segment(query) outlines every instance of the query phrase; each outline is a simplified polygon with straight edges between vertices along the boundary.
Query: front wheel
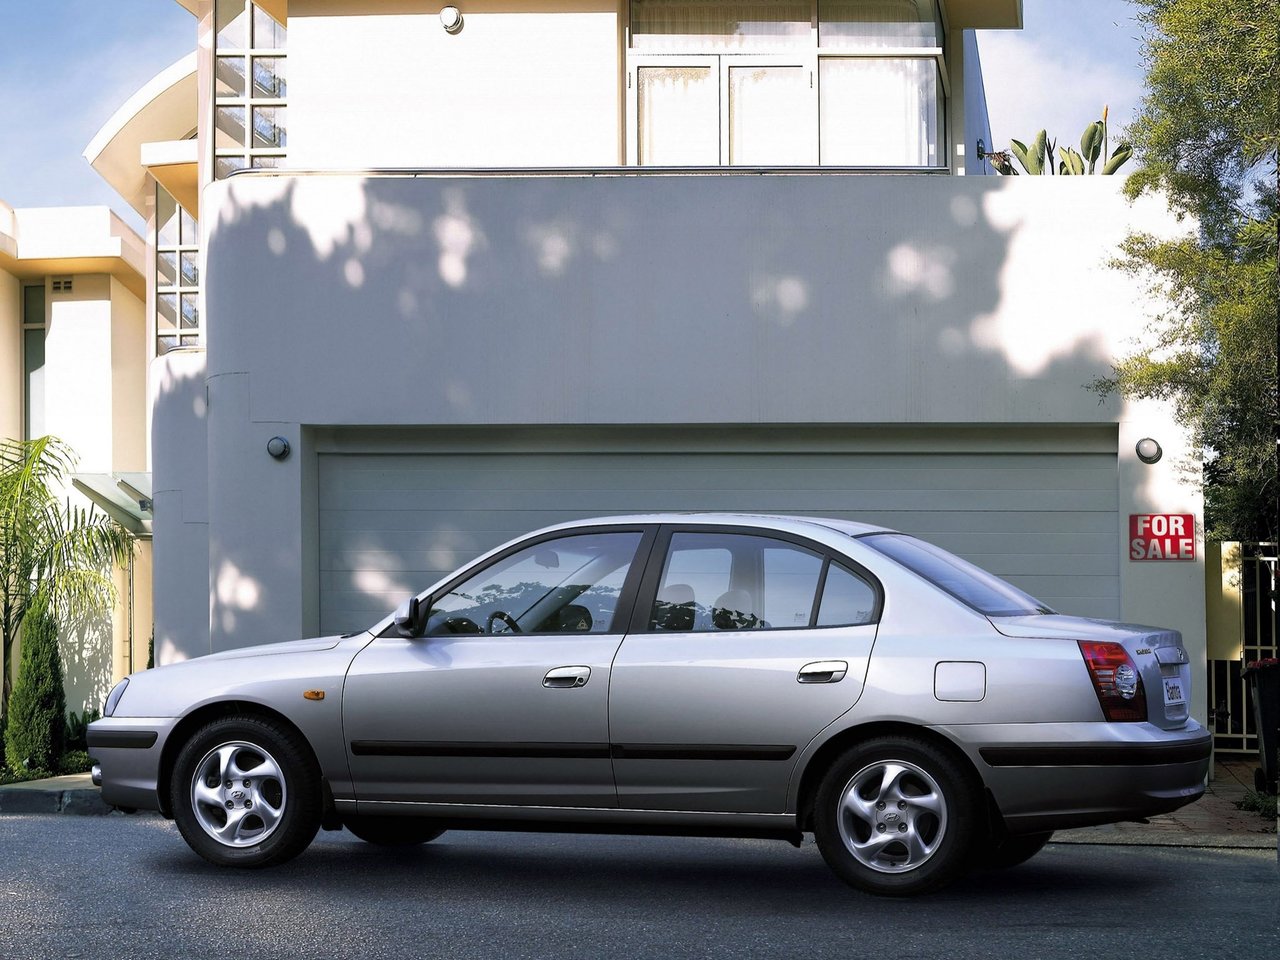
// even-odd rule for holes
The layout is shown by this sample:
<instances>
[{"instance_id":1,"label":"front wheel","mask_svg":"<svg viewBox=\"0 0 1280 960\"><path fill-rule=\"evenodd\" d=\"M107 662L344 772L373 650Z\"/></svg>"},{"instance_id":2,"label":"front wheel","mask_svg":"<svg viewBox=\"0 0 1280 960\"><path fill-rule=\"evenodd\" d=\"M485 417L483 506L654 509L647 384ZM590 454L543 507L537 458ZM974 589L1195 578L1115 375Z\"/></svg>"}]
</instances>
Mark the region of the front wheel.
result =
<instances>
[{"instance_id":1,"label":"front wheel","mask_svg":"<svg viewBox=\"0 0 1280 960\"><path fill-rule=\"evenodd\" d=\"M203 858L218 866L266 867L282 863L301 853L313 840L321 821L320 773L307 744L294 730L277 721L253 716L234 716L213 721L196 732L178 754L170 787L173 816L186 842Z\"/></svg>"},{"instance_id":2,"label":"front wheel","mask_svg":"<svg viewBox=\"0 0 1280 960\"><path fill-rule=\"evenodd\" d=\"M866 741L847 751L827 772L816 795L813 830L821 853L833 871L852 886L877 895L908 896L935 890L954 880L965 867L978 823L977 791L957 761L930 742L911 738L886 737Z\"/></svg>"},{"instance_id":3,"label":"front wheel","mask_svg":"<svg viewBox=\"0 0 1280 960\"><path fill-rule=\"evenodd\" d=\"M348 815L342 818L343 826L359 839L379 846L400 847L417 845L429 842L441 836L445 831L435 827L432 821L418 817Z\"/></svg>"}]
</instances>

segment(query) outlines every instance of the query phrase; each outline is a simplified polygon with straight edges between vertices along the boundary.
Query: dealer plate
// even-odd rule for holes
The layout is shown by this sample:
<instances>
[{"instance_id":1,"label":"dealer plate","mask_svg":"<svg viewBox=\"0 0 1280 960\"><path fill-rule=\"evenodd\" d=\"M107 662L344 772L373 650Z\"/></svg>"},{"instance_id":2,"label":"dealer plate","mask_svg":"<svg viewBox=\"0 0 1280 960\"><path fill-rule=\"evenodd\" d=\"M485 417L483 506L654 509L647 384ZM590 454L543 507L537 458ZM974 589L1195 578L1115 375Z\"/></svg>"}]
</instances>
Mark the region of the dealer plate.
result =
<instances>
[{"instance_id":1,"label":"dealer plate","mask_svg":"<svg viewBox=\"0 0 1280 960\"><path fill-rule=\"evenodd\" d=\"M1183 685L1180 678L1164 678L1165 700L1166 704L1177 704L1185 702L1185 696L1183 690Z\"/></svg>"}]
</instances>

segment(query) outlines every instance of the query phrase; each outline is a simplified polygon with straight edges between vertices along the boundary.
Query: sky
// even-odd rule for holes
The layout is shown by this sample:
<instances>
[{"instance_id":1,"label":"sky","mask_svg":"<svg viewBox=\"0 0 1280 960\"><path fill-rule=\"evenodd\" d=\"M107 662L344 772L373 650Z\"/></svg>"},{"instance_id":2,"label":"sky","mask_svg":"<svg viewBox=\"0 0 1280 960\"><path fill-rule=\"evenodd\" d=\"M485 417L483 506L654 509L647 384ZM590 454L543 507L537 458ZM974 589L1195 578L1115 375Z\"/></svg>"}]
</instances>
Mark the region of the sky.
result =
<instances>
[{"instance_id":1,"label":"sky","mask_svg":"<svg viewBox=\"0 0 1280 960\"><path fill-rule=\"evenodd\" d=\"M127 98L160 71L189 52L195 43L195 19L174 0L0 0L0 199L15 207L108 204L138 229L142 222L91 168L81 155L93 136ZM1010 137L1028 141L1044 126L1061 143L1077 143L1082 130L1109 103L1113 133L1133 114L1143 90L1138 29L1128 0L1024 0L1023 31L980 31L979 40L994 141L988 148L1007 148Z\"/></svg>"}]
</instances>

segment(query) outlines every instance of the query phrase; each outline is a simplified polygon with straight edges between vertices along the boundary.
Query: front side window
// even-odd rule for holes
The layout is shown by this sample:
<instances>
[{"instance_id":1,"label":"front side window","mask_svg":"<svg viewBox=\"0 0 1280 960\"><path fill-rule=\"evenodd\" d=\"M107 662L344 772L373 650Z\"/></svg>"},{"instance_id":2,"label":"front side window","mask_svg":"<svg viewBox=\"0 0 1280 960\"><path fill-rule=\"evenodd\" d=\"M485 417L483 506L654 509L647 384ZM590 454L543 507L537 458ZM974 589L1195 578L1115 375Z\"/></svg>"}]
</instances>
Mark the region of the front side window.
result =
<instances>
[{"instance_id":1,"label":"front side window","mask_svg":"<svg viewBox=\"0 0 1280 960\"><path fill-rule=\"evenodd\" d=\"M622 589L642 535L638 531L576 535L545 541L500 559L433 601L427 623L426 634L601 633L615 632L613 623Z\"/></svg>"},{"instance_id":2,"label":"front side window","mask_svg":"<svg viewBox=\"0 0 1280 960\"><path fill-rule=\"evenodd\" d=\"M809 626L824 564L822 555L792 543L753 535L687 532L672 535L648 628L658 631L728 631Z\"/></svg>"}]
</instances>

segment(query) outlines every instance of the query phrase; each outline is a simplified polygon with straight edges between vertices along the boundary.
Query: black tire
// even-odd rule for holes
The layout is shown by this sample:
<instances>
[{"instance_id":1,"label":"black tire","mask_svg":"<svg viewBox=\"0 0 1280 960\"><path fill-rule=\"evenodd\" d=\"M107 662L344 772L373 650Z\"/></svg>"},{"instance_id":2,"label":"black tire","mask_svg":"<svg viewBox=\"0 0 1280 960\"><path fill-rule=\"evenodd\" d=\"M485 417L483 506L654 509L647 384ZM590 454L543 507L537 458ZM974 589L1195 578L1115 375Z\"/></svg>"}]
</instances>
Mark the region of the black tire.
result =
<instances>
[{"instance_id":1,"label":"black tire","mask_svg":"<svg viewBox=\"0 0 1280 960\"><path fill-rule=\"evenodd\" d=\"M424 844L440 837L445 831L434 826L433 821L423 818L395 816L369 816L349 815L342 818L343 826L362 841L381 846L400 847Z\"/></svg>"},{"instance_id":2,"label":"black tire","mask_svg":"<svg viewBox=\"0 0 1280 960\"><path fill-rule=\"evenodd\" d=\"M278 865L296 856L310 844L320 825L322 810L321 775L309 746L297 732L279 721L242 714L216 720L199 729L179 751L170 785L171 808L182 836L195 852L214 865L254 868Z\"/></svg>"},{"instance_id":3,"label":"black tire","mask_svg":"<svg viewBox=\"0 0 1280 960\"><path fill-rule=\"evenodd\" d=\"M816 794L813 822L816 841L825 860L838 876L860 890L883 896L910 896L937 890L956 878L967 866L974 839L981 831L979 788L968 771L948 753L929 742L909 737L882 737L856 745L840 757L827 772Z\"/></svg>"},{"instance_id":4,"label":"black tire","mask_svg":"<svg viewBox=\"0 0 1280 960\"><path fill-rule=\"evenodd\" d=\"M1053 831L1040 833L1006 837L989 848L975 854L975 863L979 869L1008 869L1022 864L1040 852L1053 836Z\"/></svg>"}]
</instances>

